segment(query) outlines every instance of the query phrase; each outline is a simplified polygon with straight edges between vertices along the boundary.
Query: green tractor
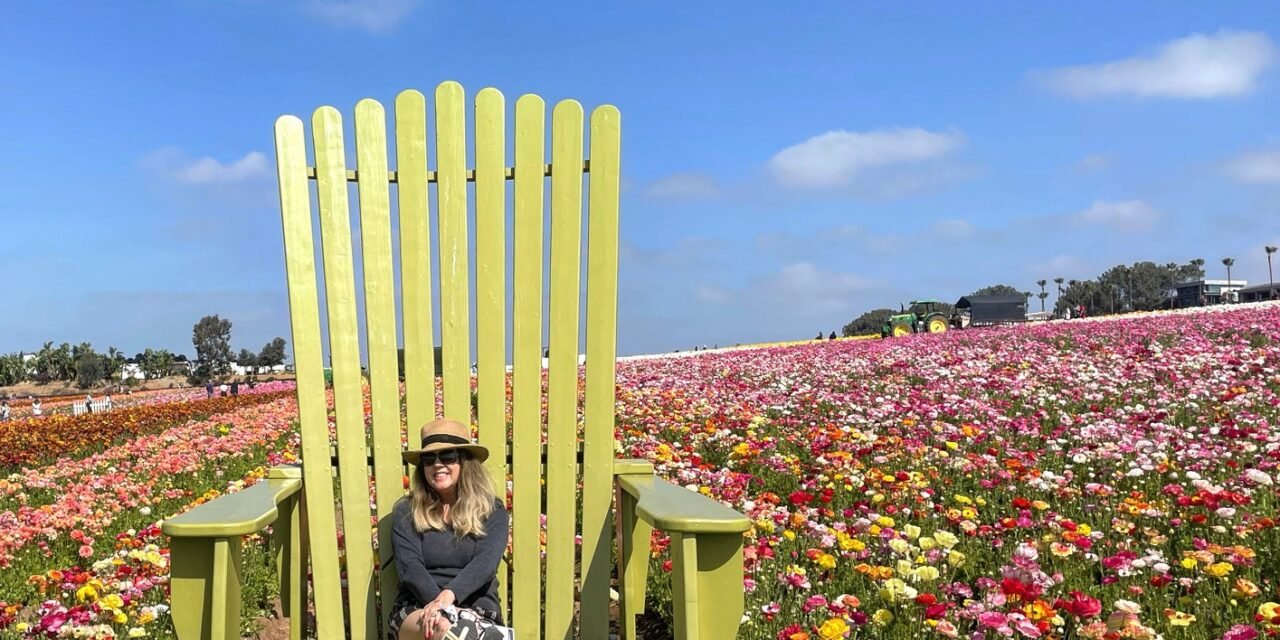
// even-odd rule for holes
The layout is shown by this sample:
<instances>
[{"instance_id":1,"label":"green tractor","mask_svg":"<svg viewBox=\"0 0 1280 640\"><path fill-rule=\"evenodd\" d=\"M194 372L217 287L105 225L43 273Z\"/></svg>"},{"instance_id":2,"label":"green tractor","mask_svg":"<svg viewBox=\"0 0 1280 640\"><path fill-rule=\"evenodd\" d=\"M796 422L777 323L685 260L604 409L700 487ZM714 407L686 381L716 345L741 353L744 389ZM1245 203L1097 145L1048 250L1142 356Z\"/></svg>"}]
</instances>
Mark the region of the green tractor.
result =
<instances>
[{"instance_id":1,"label":"green tractor","mask_svg":"<svg viewBox=\"0 0 1280 640\"><path fill-rule=\"evenodd\" d=\"M881 337L898 337L914 333L943 333L949 329L949 321L945 314L938 309L938 305L946 304L937 299L911 300L910 310L903 309L901 313L890 316L881 329Z\"/></svg>"}]
</instances>

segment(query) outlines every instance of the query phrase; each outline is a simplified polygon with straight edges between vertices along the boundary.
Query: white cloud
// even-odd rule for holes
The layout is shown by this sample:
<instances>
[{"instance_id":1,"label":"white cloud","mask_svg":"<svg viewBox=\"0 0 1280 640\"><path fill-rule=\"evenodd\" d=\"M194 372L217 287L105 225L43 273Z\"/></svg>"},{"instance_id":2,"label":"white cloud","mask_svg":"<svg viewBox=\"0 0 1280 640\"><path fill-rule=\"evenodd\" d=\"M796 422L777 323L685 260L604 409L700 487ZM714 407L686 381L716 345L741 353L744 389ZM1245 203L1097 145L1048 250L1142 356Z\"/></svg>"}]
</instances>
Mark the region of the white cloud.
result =
<instances>
[{"instance_id":1,"label":"white cloud","mask_svg":"<svg viewBox=\"0 0 1280 640\"><path fill-rule=\"evenodd\" d=\"M663 200L701 200L714 199L720 195L720 190L715 180L710 176L698 173L678 173L653 181L644 187L642 194L649 198Z\"/></svg>"},{"instance_id":2,"label":"white cloud","mask_svg":"<svg viewBox=\"0 0 1280 640\"><path fill-rule=\"evenodd\" d=\"M1265 33L1222 30L1213 35L1195 34L1168 42L1149 54L1098 64L1074 66L1051 70L1038 74L1046 85L1055 91L1074 98L1085 98L1113 95L1124 95L1148 98L1212 98L1242 95L1254 90L1257 77L1276 59L1276 47Z\"/></svg>"},{"instance_id":3,"label":"white cloud","mask_svg":"<svg viewBox=\"0 0 1280 640\"><path fill-rule=\"evenodd\" d=\"M1094 202L1090 207L1074 215L1074 219L1081 224L1113 227L1116 230L1133 232L1149 230L1160 218L1159 212L1150 205L1140 200L1109 202L1099 200Z\"/></svg>"},{"instance_id":4,"label":"white cloud","mask_svg":"<svg viewBox=\"0 0 1280 640\"><path fill-rule=\"evenodd\" d=\"M410 14L416 7L418 0L305 0L301 6L305 12L336 27L361 29L373 33L381 33L391 30Z\"/></svg>"},{"instance_id":5,"label":"white cloud","mask_svg":"<svg viewBox=\"0 0 1280 640\"><path fill-rule=\"evenodd\" d=\"M270 163L265 154L258 151L249 152L239 159L225 163L211 157L191 158L179 149L165 148L150 153L141 161L144 166L164 175L179 183L193 185L233 184L265 180L273 174Z\"/></svg>"},{"instance_id":6,"label":"white cloud","mask_svg":"<svg viewBox=\"0 0 1280 640\"><path fill-rule=\"evenodd\" d=\"M965 138L961 132L933 132L918 128L895 128L865 132L829 131L782 150L773 156L769 162L769 168L774 176L781 184L792 187L814 189L829 189L850 185L865 172L871 169L922 162L941 158L964 144Z\"/></svg>"},{"instance_id":7,"label":"white cloud","mask_svg":"<svg viewBox=\"0 0 1280 640\"><path fill-rule=\"evenodd\" d=\"M1088 154L1076 163L1076 171L1083 173L1088 173L1102 170L1110 166L1112 160L1110 156L1105 154Z\"/></svg>"},{"instance_id":8,"label":"white cloud","mask_svg":"<svg viewBox=\"0 0 1280 640\"><path fill-rule=\"evenodd\" d=\"M1239 182L1248 183L1280 183L1280 150L1249 153L1240 156L1226 165L1226 171L1228 175Z\"/></svg>"}]
</instances>

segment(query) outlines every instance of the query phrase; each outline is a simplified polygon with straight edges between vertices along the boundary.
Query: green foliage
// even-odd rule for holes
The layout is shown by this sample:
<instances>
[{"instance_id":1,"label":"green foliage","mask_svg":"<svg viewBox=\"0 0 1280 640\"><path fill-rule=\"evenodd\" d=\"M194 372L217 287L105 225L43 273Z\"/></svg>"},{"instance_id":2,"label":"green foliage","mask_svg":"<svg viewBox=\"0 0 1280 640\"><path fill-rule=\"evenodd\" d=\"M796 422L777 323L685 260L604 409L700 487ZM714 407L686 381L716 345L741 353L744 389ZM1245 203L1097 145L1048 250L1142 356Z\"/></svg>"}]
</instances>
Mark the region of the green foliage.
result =
<instances>
[{"instance_id":1,"label":"green foliage","mask_svg":"<svg viewBox=\"0 0 1280 640\"><path fill-rule=\"evenodd\" d=\"M19 352L0 356L0 386L7 386L19 383L24 381L28 378L27 373L27 367L23 359L23 354Z\"/></svg>"},{"instance_id":2,"label":"green foliage","mask_svg":"<svg viewBox=\"0 0 1280 640\"><path fill-rule=\"evenodd\" d=\"M163 377L167 375L174 361L174 355L166 349L154 350L147 348L141 356L138 363L147 379L155 379Z\"/></svg>"},{"instance_id":3,"label":"green foliage","mask_svg":"<svg viewBox=\"0 0 1280 640\"><path fill-rule=\"evenodd\" d=\"M269 367L283 364L285 356L285 350L287 342L281 337L276 337L271 341L264 345L257 357L257 365Z\"/></svg>"},{"instance_id":4,"label":"green foliage","mask_svg":"<svg viewBox=\"0 0 1280 640\"><path fill-rule=\"evenodd\" d=\"M193 326L193 344L200 363L192 377L194 382L202 382L213 377L226 375L229 371L232 354L230 344L232 322L213 314L202 318Z\"/></svg>"},{"instance_id":5,"label":"green foliage","mask_svg":"<svg viewBox=\"0 0 1280 640\"><path fill-rule=\"evenodd\" d=\"M77 361L76 364L77 375L76 379L78 388L85 389L93 387L99 384L105 376L106 368L102 357L91 352L83 354Z\"/></svg>"},{"instance_id":6,"label":"green foliage","mask_svg":"<svg viewBox=\"0 0 1280 640\"><path fill-rule=\"evenodd\" d=\"M236 358L236 362L239 366L252 368L258 366L259 356L248 349L242 348Z\"/></svg>"},{"instance_id":7,"label":"green foliage","mask_svg":"<svg viewBox=\"0 0 1280 640\"><path fill-rule=\"evenodd\" d=\"M967 295L970 296L1019 296L1024 294L1024 292L1012 286L1005 284L996 284L981 288Z\"/></svg>"},{"instance_id":8,"label":"green foliage","mask_svg":"<svg viewBox=\"0 0 1280 640\"><path fill-rule=\"evenodd\" d=\"M879 308L867 312L842 327L842 335L848 337L872 334L878 334L882 326L895 311L887 308Z\"/></svg>"}]
</instances>

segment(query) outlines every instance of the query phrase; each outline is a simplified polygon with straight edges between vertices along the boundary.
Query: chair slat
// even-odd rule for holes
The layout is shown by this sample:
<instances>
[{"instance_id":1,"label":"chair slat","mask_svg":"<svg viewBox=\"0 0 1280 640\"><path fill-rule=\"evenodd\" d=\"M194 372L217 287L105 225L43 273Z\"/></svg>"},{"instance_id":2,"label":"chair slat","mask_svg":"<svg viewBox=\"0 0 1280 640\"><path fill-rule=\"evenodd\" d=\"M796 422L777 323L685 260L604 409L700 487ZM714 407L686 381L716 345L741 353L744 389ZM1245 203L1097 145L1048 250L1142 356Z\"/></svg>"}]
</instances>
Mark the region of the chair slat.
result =
<instances>
[{"instance_id":1,"label":"chair slat","mask_svg":"<svg viewBox=\"0 0 1280 640\"><path fill-rule=\"evenodd\" d=\"M608 516L613 492L613 461L614 451L617 274L619 210L620 115L615 107L606 106L595 109L591 116L587 279L586 346L582 512L583 525L580 638L605 638L608 632L611 520Z\"/></svg>"},{"instance_id":2,"label":"chair slat","mask_svg":"<svg viewBox=\"0 0 1280 640\"><path fill-rule=\"evenodd\" d=\"M541 606L542 570L539 538L542 509L541 466L542 432L542 391L543 243L545 136L545 104L537 95L525 95L517 100L515 114L515 152L513 282L513 355L512 390L513 557L511 619L519 640L538 640L541 636Z\"/></svg>"},{"instance_id":3,"label":"chair slat","mask_svg":"<svg viewBox=\"0 0 1280 640\"><path fill-rule=\"evenodd\" d=\"M400 240L405 372L405 395L409 444L416 447L418 430L436 416L433 317L427 159L427 136L425 98L419 91L407 90L398 95L395 103L398 207Z\"/></svg>"},{"instance_id":4,"label":"chair slat","mask_svg":"<svg viewBox=\"0 0 1280 640\"><path fill-rule=\"evenodd\" d=\"M356 105L355 116L357 164L361 177L358 186L366 333L368 354L377 517L379 521L391 513L397 500L403 495L401 480L404 465L401 459L403 429L400 417L398 374L395 287L392 254L389 184L383 176L387 174L386 119L383 105L367 98ZM392 555L391 526L379 526L378 531L378 567L387 567L380 572L379 587L381 607L371 612L380 638L398 587L397 573L390 560Z\"/></svg>"},{"instance_id":5,"label":"chair slat","mask_svg":"<svg viewBox=\"0 0 1280 640\"><path fill-rule=\"evenodd\" d=\"M583 109L576 101L567 100L557 104L553 111L552 146L551 228L548 394L548 446L546 479L547 501L547 564L545 586L546 618L544 636L545 640L568 640L573 637L576 492L577 474L576 453L578 401L579 301L583 173L576 169L582 165L583 147Z\"/></svg>"},{"instance_id":6,"label":"chair slat","mask_svg":"<svg viewBox=\"0 0 1280 640\"><path fill-rule=\"evenodd\" d=\"M498 89L486 88L477 94L475 104L476 282L477 378L479 442L495 453L504 450L507 441L505 365L506 345L506 303L505 273L506 269L505 150L505 101ZM504 455L491 455L486 463L492 476L496 495L505 502L508 470ZM498 568L500 605L506 620L508 616L506 591L510 583L507 564L504 560Z\"/></svg>"},{"instance_id":7,"label":"chair slat","mask_svg":"<svg viewBox=\"0 0 1280 640\"><path fill-rule=\"evenodd\" d=\"M438 218L441 309L441 338L443 347L444 399L445 417L470 424L472 420L470 406L471 381L470 368L469 280L464 89L457 82L445 82L437 87L435 97Z\"/></svg>"},{"instance_id":8,"label":"chair slat","mask_svg":"<svg viewBox=\"0 0 1280 640\"><path fill-rule=\"evenodd\" d=\"M365 435L352 245L346 179L345 155L340 112L330 107L322 107L313 114L313 126L330 350L333 374L334 410L339 451L363 452L365 445ZM378 633L373 609L372 546L369 519L369 476L366 461L359 456L339 456L339 465L351 637L374 638Z\"/></svg>"},{"instance_id":9,"label":"chair slat","mask_svg":"<svg viewBox=\"0 0 1280 640\"><path fill-rule=\"evenodd\" d=\"M307 173L304 126L300 118L284 115L275 124L276 153L282 217L299 416L301 427L301 444L311 570L313 574L317 637L344 637L345 625L339 576L340 572L330 460L327 412L321 340L310 194Z\"/></svg>"}]
</instances>

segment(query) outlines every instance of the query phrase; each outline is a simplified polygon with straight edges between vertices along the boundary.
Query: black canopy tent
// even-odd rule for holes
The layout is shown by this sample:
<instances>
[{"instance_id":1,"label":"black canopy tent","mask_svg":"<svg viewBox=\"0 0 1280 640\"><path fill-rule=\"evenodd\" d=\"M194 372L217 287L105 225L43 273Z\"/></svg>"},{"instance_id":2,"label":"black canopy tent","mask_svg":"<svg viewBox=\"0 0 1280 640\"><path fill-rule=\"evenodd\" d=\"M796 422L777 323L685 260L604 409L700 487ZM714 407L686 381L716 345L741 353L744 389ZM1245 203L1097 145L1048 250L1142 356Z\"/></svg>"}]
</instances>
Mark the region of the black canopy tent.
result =
<instances>
[{"instance_id":1,"label":"black canopy tent","mask_svg":"<svg viewBox=\"0 0 1280 640\"><path fill-rule=\"evenodd\" d=\"M957 313L969 316L967 326L983 326L1026 321L1026 310L1027 300L1025 296L1019 295L988 295L986 296L966 296L959 299L955 306Z\"/></svg>"}]
</instances>

